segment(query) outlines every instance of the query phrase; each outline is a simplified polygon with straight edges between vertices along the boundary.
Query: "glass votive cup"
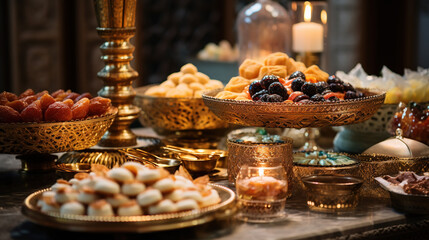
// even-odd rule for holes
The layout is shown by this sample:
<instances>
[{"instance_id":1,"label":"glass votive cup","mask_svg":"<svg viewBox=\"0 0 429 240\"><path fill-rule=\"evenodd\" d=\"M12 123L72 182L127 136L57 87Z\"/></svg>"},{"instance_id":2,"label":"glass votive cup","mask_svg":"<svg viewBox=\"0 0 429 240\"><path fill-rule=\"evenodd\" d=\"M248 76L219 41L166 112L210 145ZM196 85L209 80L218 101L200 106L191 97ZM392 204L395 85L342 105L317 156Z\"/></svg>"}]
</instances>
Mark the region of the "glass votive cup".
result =
<instances>
[{"instance_id":1,"label":"glass votive cup","mask_svg":"<svg viewBox=\"0 0 429 240\"><path fill-rule=\"evenodd\" d=\"M285 207L287 195L287 190L288 182L286 178L286 173L284 167L281 165L274 167L255 167L244 165L240 170L236 180L236 189L239 207L239 211L237 218L246 222L261 223L273 222L280 221L286 218Z\"/></svg>"}]
</instances>

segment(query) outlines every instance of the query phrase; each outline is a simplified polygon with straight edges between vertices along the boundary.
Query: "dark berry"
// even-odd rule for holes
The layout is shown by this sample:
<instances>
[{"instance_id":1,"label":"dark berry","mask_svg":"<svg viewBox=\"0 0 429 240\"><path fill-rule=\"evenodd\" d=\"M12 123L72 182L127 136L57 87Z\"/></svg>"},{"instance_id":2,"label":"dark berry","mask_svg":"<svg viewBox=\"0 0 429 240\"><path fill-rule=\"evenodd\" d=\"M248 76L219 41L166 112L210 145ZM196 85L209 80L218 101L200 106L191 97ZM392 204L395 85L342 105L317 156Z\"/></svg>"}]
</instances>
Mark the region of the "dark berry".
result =
<instances>
[{"instance_id":1,"label":"dark berry","mask_svg":"<svg viewBox=\"0 0 429 240\"><path fill-rule=\"evenodd\" d=\"M258 92L262 90L263 90L263 88L260 82L261 81L255 81L251 83L249 87L249 92L251 96L252 96Z\"/></svg>"},{"instance_id":2,"label":"dark berry","mask_svg":"<svg viewBox=\"0 0 429 240\"><path fill-rule=\"evenodd\" d=\"M324 102L325 100L323 96L323 95L320 94L316 94L314 95L309 99L316 102Z\"/></svg>"},{"instance_id":3,"label":"dark berry","mask_svg":"<svg viewBox=\"0 0 429 240\"><path fill-rule=\"evenodd\" d=\"M347 91L344 96L344 99L355 99L357 97L356 92L352 91Z\"/></svg>"},{"instance_id":4,"label":"dark berry","mask_svg":"<svg viewBox=\"0 0 429 240\"><path fill-rule=\"evenodd\" d=\"M280 82L274 82L269 86L268 91L269 94L276 94L282 97L284 99L282 100L287 100L289 96L286 89L285 88Z\"/></svg>"},{"instance_id":5,"label":"dark berry","mask_svg":"<svg viewBox=\"0 0 429 240\"><path fill-rule=\"evenodd\" d=\"M331 75L330 77L329 75L327 82L328 84L337 83L341 84L344 82L336 76L335 75Z\"/></svg>"},{"instance_id":6,"label":"dark berry","mask_svg":"<svg viewBox=\"0 0 429 240\"><path fill-rule=\"evenodd\" d=\"M339 98L335 96L332 96L326 101L331 102L337 102L341 100Z\"/></svg>"},{"instance_id":7,"label":"dark berry","mask_svg":"<svg viewBox=\"0 0 429 240\"><path fill-rule=\"evenodd\" d=\"M360 98L364 97L364 94L362 92L358 91L356 91L356 98Z\"/></svg>"},{"instance_id":8,"label":"dark berry","mask_svg":"<svg viewBox=\"0 0 429 240\"><path fill-rule=\"evenodd\" d=\"M331 90L327 89L325 90L320 94L325 95L332 92Z\"/></svg>"},{"instance_id":9,"label":"dark berry","mask_svg":"<svg viewBox=\"0 0 429 240\"><path fill-rule=\"evenodd\" d=\"M291 87L293 91L301 91L301 87L307 82L300 77L298 77L294 79L291 84Z\"/></svg>"},{"instance_id":10,"label":"dark berry","mask_svg":"<svg viewBox=\"0 0 429 240\"><path fill-rule=\"evenodd\" d=\"M290 80L296 78L300 77L301 78L304 80L306 80L305 74L300 71L296 71L290 75L288 79Z\"/></svg>"},{"instance_id":11,"label":"dark berry","mask_svg":"<svg viewBox=\"0 0 429 240\"><path fill-rule=\"evenodd\" d=\"M257 101L261 99L260 98L264 95L268 94L268 91L264 89L252 95L252 99L253 101Z\"/></svg>"},{"instance_id":12,"label":"dark berry","mask_svg":"<svg viewBox=\"0 0 429 240\"><path fill-rule=\"evenodd\" d=\"M322 81L320 82L315 83L316 87L318 93L322 93L325 90L329 88L329 84L325 83L327 82Z\"/></svg>"},{"instance_id":13,"label":"dark berry","mask_svg":"<svg viewBox=\"0 0 429 240\"><path fill-rule=\"evenodd\" d=\"M306 82L306 83L302 85L301 90L302 92L310 97L317 93L317 90L315 84L308 82Z\"/></svg>"},{"instance_id":14,"label":"dark berry","mask_svg":"<svg viewBox=\"0 0 429 240\"><path fill-rule=\"evenodd\" d=\"M309 96L308 96L304 94L300 95L296 97L295 97L293 101L295 102L299 102L304 99L310 99Z\"/></svg>"},{"instance_id":15,"label":"dark berry","mask_svg":"<svg viewBox=\"0 0 429 240\"><path fill-rule=\"evenodd\" d=\"M345 92L350 91L356 92L355 91L355 90L353 86L349 83L345 83L347 82L343 83L343 87Z\"/></svg>"},{"instance_id":16,"label":"dark berry","mask_svg":"<svg viewBox=\"0 0 429 240\"><path fill-rule=\"evenodd\" d=\"M425 107L424 106L424 105L414 102L410 102L409 104L411 112L417 117L421 117L419 116L422 115L423 112Z\"/></svg>"},{"instance_id":17,"label":"dark berry","mask_svg":"<svg viewBox=\"0 0 429 240\"><path fill-rule=\"evenodd\" d=\"M329 84L329 89L333 92L343 92L344 90L343 85L338 83L333 83Z\"/></svg>"},{"instance_id":18,"label":"dark berry","mask_svg":"<svg viewBox=\"0 0 429 240\"><path fill-rule=\"evenodd\" d=\"M262 96L260 100L263 102L283 102L283 98L279 95L275 94L266 94Z\"/></svg>"},{"instance_id":19,"label":"dark berry","mask_svg":"<svg viewBox=\"0 0 429 240\"><path fill-rule=\"evenodd\" d=\"M277 76L273 75L267 75L263 77L260 81L261 84L263 89L267 89L268 91L269 86L274 82L279 82L279 80Z\"/></svg>"},{"instance_id":20,"label":"dark berry","mask_svg":"<svg viewBox=\"0 0 429 240\"><path fill-rule=\"evenodd\" d=\"M299 103L308 103L312 101L309 99L303 99L298 102Z\"/></svg>"}]
</instances>

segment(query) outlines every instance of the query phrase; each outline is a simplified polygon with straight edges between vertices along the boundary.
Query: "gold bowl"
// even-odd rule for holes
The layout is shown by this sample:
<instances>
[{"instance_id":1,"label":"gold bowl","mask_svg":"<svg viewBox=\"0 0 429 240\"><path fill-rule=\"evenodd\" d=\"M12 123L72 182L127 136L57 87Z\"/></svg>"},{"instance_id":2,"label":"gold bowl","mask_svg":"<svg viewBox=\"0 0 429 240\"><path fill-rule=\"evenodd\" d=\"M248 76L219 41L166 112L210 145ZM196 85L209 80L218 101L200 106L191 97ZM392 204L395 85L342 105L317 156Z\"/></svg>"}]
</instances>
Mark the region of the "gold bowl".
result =
<instances>
[{"instance_id":1,"label":"gold bowl","mask_svg":"<svg viewBox=\"0 0 429 240\"><path fill-rule=\"evenodd\" d=\"M63 122L18 123L0 123L0 153L13 154L51 153L72 151L85 149L96 145L97 143L113 122L118 110L112 106L109 111L104 115L87 118L86 119Z\"/></svg>"},{"instance_id":2,"label":"gold bowl","mask_svg":"<svg viewBox=\"0 0 429 240\"><path fill-rule=\"evenodd\" d=\"M145 91L151 86L136 88L135 104L141 108L141 113L139 117L140 122L144 126L153 128L156 133L163 136L170 136L188 138L196 138L210 135L217 136L222 136L228 129L229 125L224 121L220 119L210 111L201 98L178 98L156 97L144 95Z\"/></svg>"},{"instance_id":3,"label":"gold bowl","mask_svg":"<svg viewBox=\"0 0 429 240\"><path fill-rule=\"evenodd\" d=\"M350 210L356 207L358 203L358 191L364 181L357 177L337 175L312 175L302 178L302 180L306 188L307 198L307 204L311 210L326 212L333 212L346 210Z\"/></svg>"},{"instance_id":4,"label":"gold bowl","mask_svg":"<svg viewBox=\"0 0 429 240\"><path fill-rule=\"evenodd\" d=\"M223 120L229 123L245 126L249 126L279 128L299 128L314 127L337 126L345 125L362 122L370 118L378 109L383 104L385 97L385 93L379 90L367 89L359 89L367 96L362 98L342 101L333 103L329 102L319 103L313 102L301 104L297 103L287 103L281 102L277 103L273 103L250 101L241 101L215 98L216 94L223 89L217 89L206 92L202 96L205 104L209 107L211 111Z\"/></svg>"},{"instance_id":5,"label":"gold bowl","mask_svg":"<svg viewBox=\"0 0 429 240\"><path fill-rule=\"evenodd\" d=\"M212 155L204 156L206 155L200 156L193 155L182 153L178 153L180 154L176 154L181 161L183 165L189 172L194 173L208 173L214 170L220 157L219 155Z\"/></svg>"}]
</instances>

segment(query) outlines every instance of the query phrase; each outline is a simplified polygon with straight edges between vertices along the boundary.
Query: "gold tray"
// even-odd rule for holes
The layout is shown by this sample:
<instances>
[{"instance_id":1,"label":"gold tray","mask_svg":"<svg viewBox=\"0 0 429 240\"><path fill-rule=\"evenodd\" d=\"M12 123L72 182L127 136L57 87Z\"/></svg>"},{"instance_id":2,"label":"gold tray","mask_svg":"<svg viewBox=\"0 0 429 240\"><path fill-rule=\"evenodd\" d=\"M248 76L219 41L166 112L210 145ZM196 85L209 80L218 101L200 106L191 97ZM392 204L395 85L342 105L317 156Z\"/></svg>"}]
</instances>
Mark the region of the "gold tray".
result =
<instances>
[{"instance_id":1,"label":"gold tray","mask_svg":"<svg viewBox=\"0 0 429 240\"><path fill-rule=\"evenodd\" d=\"M204 103L220 118L228 123L246 126L266 127L277 128L299 128L314 127L337 126L345 125L362 122L370 118L378 109L383 104L385 97L385 93L379 90L367 89L358 89L367 95L367 97L332 103L307 103L303 104L291 103L272 103L249 101L241 101L215 98L216 94L223 89L216 89L204 93L203 96Z\"/></svg>"},{"instance_id":2,"label":"gold tray","mask_svg":"<svg viewBox=\"0 0 429 240\"><path fill-rule=\"evenodd\" d=\"M198 210L167 214L132 216L99 217L80 215L62 215L53 213L49 214L42 213L37 207L37 203L43 192L51 190L49 188L38 191L28 196L25 200L21 212L33 222L45 226L72 231L99 232L149 232L176 229L199 225L217 219L222 219L230 217L236 212L235 203L235 193L226 187L214 184L209 184L218 192L221 199L221 203Z\"/></svg>"},{"instance_id":3,"label":"gold tray","mask_svg":"<svg viewBox=\"0 0 429 240\"><path fill-rule=\"evenodd\" d=\"M97 143L113 122L118 110L112 106L109 111L104 115L78 120L63 122L20 123L0 123L0 153L13 154L46 153L64 152L68 151L85 149L97 144Z\"/></svg>"}]
</instances>

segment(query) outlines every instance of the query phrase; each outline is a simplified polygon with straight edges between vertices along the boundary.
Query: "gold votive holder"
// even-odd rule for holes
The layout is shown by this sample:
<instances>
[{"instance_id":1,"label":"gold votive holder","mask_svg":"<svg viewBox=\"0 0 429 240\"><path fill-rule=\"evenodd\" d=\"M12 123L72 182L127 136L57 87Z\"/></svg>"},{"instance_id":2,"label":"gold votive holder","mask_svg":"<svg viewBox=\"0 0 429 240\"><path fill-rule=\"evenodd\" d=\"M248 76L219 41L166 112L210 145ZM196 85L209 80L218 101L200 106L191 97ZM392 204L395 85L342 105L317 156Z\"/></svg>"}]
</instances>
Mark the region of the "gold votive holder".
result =
<instances>
[{"instance_id":1,"label":"gold votive holder","mask_svg":"<svg viewBox=\"0 0 429 240\"><path fill-rule=\"evenodd\" d=\"M249 222L260 223L273 222L285 219L286 215L285 211L285 206L287 195L287 188L288 184L287 177L284 167L281 165L274 167L254 167L245 165L240 168L240 170L235 183L238 200L239 211L237 218L243 221Z\"/></svg>"},{"instance_id":2,"label":"gold votive holder","mask_svg":"<svg viewBox=\"0 0 429 240\"><path fill-rule=\"evenodd\" d=\"M231 139L227 139L228 153L228 166L227 170L229 183L235 183L236 179L241 167L245 165L252 167L270 167L283 166L286 173L286 179L288 183L287 192L288 196L290 196L292 191L293 169L293 151L292 146L293 140L290 138L282 137L280 142L269 143L249 142L241 142Z\"/></svg>"},{"instance_id":3,"label":"gold votive holder","mask_svg":"<svg viewBox=\"0 0 429 240\"><path fill-rule=\"evenodd\" d=\"M329 175L313 175L302 178L302 180L305 186L307 195L307 204L310 210L325 212L335 212L348 211L352 210L357 206L359 198L358 191L364 181L360 178L351 176Z\"/></svg>"}]
</instances>

